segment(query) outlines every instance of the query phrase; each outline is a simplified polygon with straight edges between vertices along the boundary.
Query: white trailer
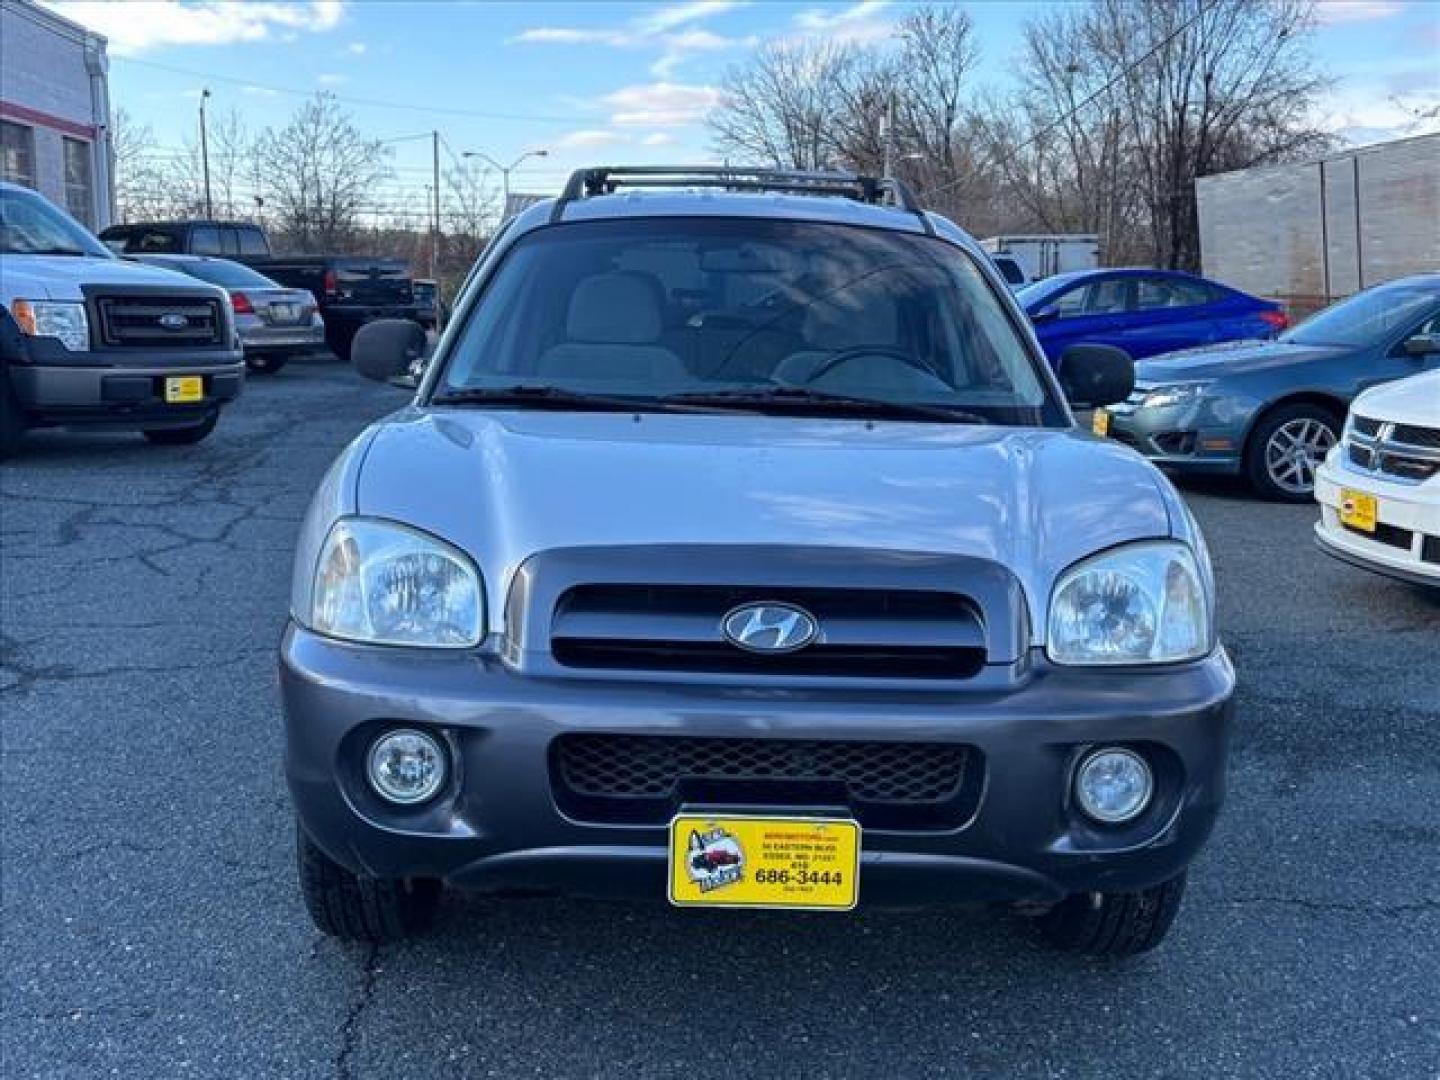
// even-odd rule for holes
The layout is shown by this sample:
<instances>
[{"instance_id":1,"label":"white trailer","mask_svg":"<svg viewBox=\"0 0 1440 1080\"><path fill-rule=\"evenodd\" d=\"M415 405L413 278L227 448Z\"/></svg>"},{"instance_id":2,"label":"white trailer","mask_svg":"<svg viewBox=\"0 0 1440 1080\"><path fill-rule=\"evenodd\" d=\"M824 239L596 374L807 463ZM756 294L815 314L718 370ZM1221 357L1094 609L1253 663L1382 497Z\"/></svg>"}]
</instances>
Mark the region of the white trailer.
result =
<instances>
[{"instance_id":1,"label":"white trailer","mask_svg":"<svg viewBox=\"0 0 1440 1080\"><path fill-rule=\"evenodd\" d=\"M1099 236L1091 234L1029 234L1025 235L1003 235L981 240L981 247L993 254L1004 253L1012 256L1031 282L1061 273L1094 269L1100 265Z\"/></svg>"}]
</instances>

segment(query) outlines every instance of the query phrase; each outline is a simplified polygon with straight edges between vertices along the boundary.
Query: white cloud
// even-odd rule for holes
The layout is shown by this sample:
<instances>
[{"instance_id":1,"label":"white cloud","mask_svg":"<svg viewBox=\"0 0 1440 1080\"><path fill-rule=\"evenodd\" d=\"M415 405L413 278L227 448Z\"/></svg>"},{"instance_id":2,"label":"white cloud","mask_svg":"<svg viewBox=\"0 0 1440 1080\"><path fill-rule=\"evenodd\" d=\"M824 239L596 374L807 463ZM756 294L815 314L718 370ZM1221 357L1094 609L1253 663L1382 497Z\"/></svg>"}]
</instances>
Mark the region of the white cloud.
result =
<instances>
[{"instance_id":1,"label":"white cloud","mask_svg":"<svg viewBox=\"0 0 1440 1080\"><path fill-rule=\"evenodd\" d=\"M654 132L647 135L640 140L641 144L648 147L653 147L670 145L676 142L675 136L666 132Z\"/></svg>"},{"instance_id":2,"label":"white cloud","mask_svg":"<svg viewBox=\"0 0 1440 1080\"><path fill-rule=\"evenodd\" d=\"M45 0L46 5L60 14L106 37L115 55L130 55L171 46L217 45L261 41L286 31L323 32L335 28L343 18L343 0L313 0L295 4L280 0L253 0L242 8L222 0L196 0L182 4L179 0L132 0L126 3L109 3L98 0Z\"/></svg>"},{"instance_id":3,"label":"white cloud","mask_svg":"<svg viewBox=\"0 0 1440 1080\"><path fill-rule=\"evenodd\" d=\"M679 65L693 54L755 46L756 37L729 37L696 27L694 23L740 6L739 0L694 0L656 9L618 26L592 27L539 26L524 30L508 40L512 44L594 45L620 49L659 49L661 54L651 67L651 73L658 79L668 79Z\"/></svg>"},{"instance_id":4,"label":"white cloud","mask_svg":"<svg viewBox=\"0 0 1440 1080\"><path fill-rule=\"evenodd\" d=\"M643 31L655 33L666 31L685 24L714 16L745 5L738 0L691 0L691 2L680 3L661 8L634 22Z\"/></svg>"},{"instance_id":5,"label":"white cloud","mask_svg":"<svg viewBox=\"0 0 1440 1080\"><path fill-rule=\"evenodd\" d=\"M630 141L627 135L618 131L603 129L584 129L568 133L555 140L554 145L558 149L586 148L612 145Z\"/></svg>"},{"instance_id":6,"label":"white cloud","mask_svg":"<svg viewBox=\"0 0 1440 1080\"><path fill-rule=\"evenodd\" d=\"M1407 5L1401 0L1323 0L1318 5L1316 11L1317 20L1323 25L1377 20L1391 17L1402 13Z\"/></svg>"},{"instance_id":7,"label":"white cloud","mask_svg":"<svg viewBox=\"0 0 1440 1080\"><path fill-rule=\"evenodd\" d=\"M794 24L801 37L822 37L832 43L867 44L885 40L894 34L894 24L881 16L891 5L892 0L862 0L845 7L810 8L795 15Z\"/></svg>"},{"instance_id":8,"label":"white cloud","mask_svg":"<svg viewBox=\"0 0 1440 1080\"><path fill-rule=\"evenodd\" d=\"M323 86L332 87L342 85L348 81L348 76L341 74L328 72L319 74L316 78L317 83Z\"/></svg>"},{"instance_id":9,"label":"white cloud","mask_svg":"<svg viewBox=\"0 0 1440 1080\"><path fill-rule=\"evenodd\" d=\"M657 82L626 87L604 96L601 101L612 109L611 124L623 126L680 127L699 122L722 98L718 87Z\"/></svg>"},{"instance_id":10,"label":"white cloud","mask_svg":"<svg viewBox=\"0 0 1440 1080\"><path fill-rule=\"evenodd\" d=\"M368 47L365 42L350 42L346 47L346 51L353 55L362 55L366 53Z\"/></svg>"}]
</instances>

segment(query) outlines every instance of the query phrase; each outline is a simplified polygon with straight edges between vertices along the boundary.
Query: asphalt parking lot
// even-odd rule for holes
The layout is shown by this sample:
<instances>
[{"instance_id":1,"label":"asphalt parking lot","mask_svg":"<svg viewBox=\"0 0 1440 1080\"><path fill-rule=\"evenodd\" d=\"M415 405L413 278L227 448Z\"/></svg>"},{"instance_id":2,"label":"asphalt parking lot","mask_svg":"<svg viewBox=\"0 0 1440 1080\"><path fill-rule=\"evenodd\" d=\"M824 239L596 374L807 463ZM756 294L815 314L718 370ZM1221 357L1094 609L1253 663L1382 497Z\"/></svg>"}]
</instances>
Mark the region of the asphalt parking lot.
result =
<instances>
[{"instance_id":1,"label":"asphalt parking lot","mask_svg":"<svg viewBox=\"0 0 1440 1080\"><path fill-rule=\"evenodd\" d=\"M1221 626L1241 677L1230 802L1167 944L1139 960L1109 965L1051 955L1012 918L990 911L838 916L682 912L577 901L449 899L432 937L382 949L337 945L310 928L293 879L290 812L283 782L274 650L286 609L292 540L312 489L340 445L404 397L321 360L252 382L209 441L195 447L155 448L132 436L39 434L0 474L3 655L3 1064L6 1077L527 1076L1380 1076L1440 1076L1440 598L1327 561L1311 545L1312 508L1260 505L1224 483L1186 487L1213 550L1221 591Z\"/></svg>"}]
</instances>

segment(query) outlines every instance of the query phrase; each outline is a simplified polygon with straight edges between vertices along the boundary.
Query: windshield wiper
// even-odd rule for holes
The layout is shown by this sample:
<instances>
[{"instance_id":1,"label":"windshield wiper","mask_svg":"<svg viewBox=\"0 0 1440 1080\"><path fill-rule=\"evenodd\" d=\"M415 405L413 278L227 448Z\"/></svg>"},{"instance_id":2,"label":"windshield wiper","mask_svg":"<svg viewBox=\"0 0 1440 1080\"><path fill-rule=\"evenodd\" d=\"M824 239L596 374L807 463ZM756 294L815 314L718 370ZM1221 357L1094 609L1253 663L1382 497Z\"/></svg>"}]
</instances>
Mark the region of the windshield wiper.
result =
<instances>
[{"instance_id":1,"label":"windshield wiper","mask_svg":"<svg viewBox=\"0 0 1440 1080\"><path fill-rule=\"evenodd\" d=\"M765 388L718 391L700 391L669 395L659 400L666 402L759 409L772 405L787 409L798 407L808 410L817 407L850 415L860 415L876 418L926 420L955 423L988 424L993 421L977 413L945 405L899 402L837 394L801 387L778 386Z\"/></svg>"},{"instance_id":2,"label":"windshield wiper","mask_svg":"<svg viewBox=\"0 0 1440 1080\"><path fill-rule=\"evenodd\" d=\"M464 388L432 396L431 405L482 405L575 411L709 413L727 410L705 407L703 403L692 404L666 399L601 395L544 385L519 384L502 388Z\"/></svg>"}]
</instances>

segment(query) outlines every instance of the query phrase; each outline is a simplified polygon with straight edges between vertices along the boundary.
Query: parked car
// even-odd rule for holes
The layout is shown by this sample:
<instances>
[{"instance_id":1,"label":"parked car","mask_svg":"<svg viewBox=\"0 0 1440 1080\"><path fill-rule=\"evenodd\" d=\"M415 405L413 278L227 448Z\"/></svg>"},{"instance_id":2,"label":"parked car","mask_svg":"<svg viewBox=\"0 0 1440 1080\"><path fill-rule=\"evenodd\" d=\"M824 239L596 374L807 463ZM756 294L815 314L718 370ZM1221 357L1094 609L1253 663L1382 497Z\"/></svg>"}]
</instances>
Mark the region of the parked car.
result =
<instances>
[{"instance_id":1,"label":"parked car","mask_svg":"<svg viewBox=\"0 0 1440 1080\"><path fill-rule=\"evenodd\" d=\"M427 331L437 330L441 323L438 283L430 279L414 279L411 286L416 307L416 321Z\"/></svg>"},{"instance_id":2,"label":"parked car","mask_svg":"<svg viewBox=\"0 0 1440 1080\"><path fill-rule=\"evenodd\" d=\"M1440 369L1366 390L1354 400L1341 443L1331 451L1317 473L1315 491L1322 515L1314 530L1321 550L1356 566L1408 581L1440 587Z\"/></svg>"},{"instance_id":3,"label":"parked car","mask_svg":"<svg viewBox=\"0 0 1440 1080\"><path fill-rule=\"evenodd\" d=\"M1156 463L1179 472L1243 475L1258 493L1272 499L1303 502L1312 498L1316 470L1337 441L1349 402L1367 388L1440 366L1440 274L1417 275L1372 288L1323 310L1270 342L1240 342L1161 357L1138 364L1135 390L1128 402L1096 412L1096 429L1132 445Z\"/></svg>"},{"instance_id":4,"label":"parked car","mask_svg":"<svg viewBox=\"0 0 1440 1080\"><path fill-rule=\"evenodd\" d=\"M50 426L138 429L154 444L196 443L214 430L222 405L240 393L245 370L225 291L162 269L131 264L117 258L75 220L28 188L0 181L0 458L15 453L27 429Z\"/></svg>"},{"instance_id":5,"label":"parked car","mask_svg":"<svg viewBox=\"0 0 1440 1080\"><path fill-rule=\"evenodd\" d=\"M179 272L224 288L229 295L236 329L242 344L247 370L259 374L272 374L280 371L291 356L319 351L325 349L325 327L314 298L308 291L284 288L250 267L230 260L205 256L169 255L138 255L128 259Z\"/></svg>"},{"instance_id":6,"label":"parked car","mask_svg":"<svg viewBox=\"0 0 1440 1080\"><path fill-rule=\"evenodd\" d=\"M244 222L227 223L204 220L134 223L109 227L100 235L113 249L125 254L195 254L224 256L249 265L283 287L307 291L316 298L325 328L327 346L346 361L355 332L364 324L378 318L418 318L408 266L402 259L361 256L315 255L273 255L267 235L256 225Z\"/></svg>"},{"instance_id":7,"label":"parked car","mask_svg":"<svg viewBox=\"0 0 1440 1080\"><path fill-rule=\"evenodd\" d=\"M1018 294L1050 361L1055 363L1066 348L1076 344L1104 344L1122 348L1136 360L1187 348L1240 339L1270 338L1287 326L1287 318L1281 306L1183 272L1140 269L1116 269L1059 275L1024 288Z\"/></svg>"},{"instance_id":8,"label":"parked car","mask_svg":"<svg viewBox=\"0 0 1440 1080\"><path fill-rule=\"evenodd\" d=\"M1059 947L1112 956L1148 950L1163 938L1222 801L1234 674L1213 626L1213 579L1196 522L1167 480L1138 455L1080 430L1013 297L976 243L890 180L726 168L582 170L556 199L521 212L485 253L411 405L369 429L342 453L314 498L298 541L291 615L280 649L289 784L297 814L301 889L315 925L339 938L386 939L423 926L444 882L488 890L524 888L662 898L678 905L823 907L997 901L1023 903ZM1066 355L1067 393L1087 405L1125 398L1133 378L1127 356L1093 345ZM387 380L405 372L425 343L416 324L383 320L357 335L353 361L365 376ZM692 831L743 837L744 871L697 883L684 867ZM817 865L805 874L788 871L797 834Z\"/></svg>"}]
</instances>

